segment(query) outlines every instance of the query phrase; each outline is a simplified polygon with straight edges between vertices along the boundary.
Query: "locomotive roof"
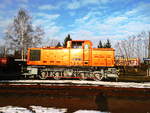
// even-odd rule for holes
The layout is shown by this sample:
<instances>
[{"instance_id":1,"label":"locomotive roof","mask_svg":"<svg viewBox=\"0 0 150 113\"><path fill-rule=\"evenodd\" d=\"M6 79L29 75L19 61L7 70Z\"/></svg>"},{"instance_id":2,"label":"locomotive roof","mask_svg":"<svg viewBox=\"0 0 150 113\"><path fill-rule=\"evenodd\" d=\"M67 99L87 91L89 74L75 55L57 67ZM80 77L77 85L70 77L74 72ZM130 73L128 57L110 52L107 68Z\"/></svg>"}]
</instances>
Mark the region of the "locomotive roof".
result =
<instances>
[{"instance_id":1,"label":"locomotive roof","mask_svg":"<svg viewBox=\"0 0 150 113\"><path fill-rule=\"evenodd\" d=\"M52 46L54 47L50 46L46 46L44 47L31 48L28 49L47 49L49 48L54 49L63 49L65 47L58 47ZM106 51L104 50L108 51L112 51L113 50L114 52L114 48L93 48L93 50L99 50ZM69 40L72 42L90 42L92 46L92 42L89 40Z\"/></svg>"},{"instance_id":2,"label":"locomotive roof","mask_svg":"<svg viewBox=\"0 0 150 113\"><path fill-rule=\"evenodd\" d=\"M93 50L97 50L108 51L115 51L115 49L113 48L93 48Z\"/></svg>"}]
</instances>

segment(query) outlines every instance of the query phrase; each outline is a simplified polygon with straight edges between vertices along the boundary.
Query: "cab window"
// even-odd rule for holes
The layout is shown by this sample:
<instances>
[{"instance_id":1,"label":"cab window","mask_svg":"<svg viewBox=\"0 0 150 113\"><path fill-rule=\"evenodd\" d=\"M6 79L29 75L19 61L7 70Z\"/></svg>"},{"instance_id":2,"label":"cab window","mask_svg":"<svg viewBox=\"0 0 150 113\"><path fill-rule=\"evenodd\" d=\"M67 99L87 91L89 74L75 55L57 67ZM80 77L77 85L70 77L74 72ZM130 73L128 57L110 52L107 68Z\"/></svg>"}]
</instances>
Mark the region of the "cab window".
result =
<instances>
[{"instance_id":1,"label":"cab window","mask_svg":"<svg viewBox=\"0 0 150 113\"><path fill-rule=\"evenodd\" d=\"M72 42L72 48L82 48L82 46L83 42Z\"/></svg>"},{"instance_id":2,"label":"cab window","mask_svg":"<svg viewBox=\"0 0 150 113\"><path fill-rule=\"evenodd\" d=\"M84 49L89 49L89 45L87 44L85 44L84 47Z\"/></svg>"}]
</instances>

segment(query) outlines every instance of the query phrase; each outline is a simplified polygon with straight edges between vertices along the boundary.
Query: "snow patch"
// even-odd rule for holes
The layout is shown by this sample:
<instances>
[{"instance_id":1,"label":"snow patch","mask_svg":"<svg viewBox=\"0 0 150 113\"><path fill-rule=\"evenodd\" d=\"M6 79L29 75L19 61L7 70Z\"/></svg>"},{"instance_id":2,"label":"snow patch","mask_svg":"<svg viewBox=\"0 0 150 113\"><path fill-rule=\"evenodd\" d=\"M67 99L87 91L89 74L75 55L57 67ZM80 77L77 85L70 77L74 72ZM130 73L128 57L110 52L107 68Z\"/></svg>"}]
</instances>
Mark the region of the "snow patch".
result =
<instances>
[{"instance_id":1,"label":"snow patch","mask_svg":"<svg viewBox=\"0 0 150 113\"><path fill-rule=\"evenodd\" d=\"M0 107L0 113L33 113L31 111L26 108L21 107L17 107L8 106L4 107Z\"/></svg>"},{"instance_id":2,"label":"snow patch","mask_svg":"<svg viewBox=\"0 0 150 113\"><path fill-rule=\"evenodd\" d=\"M92 110L79 110L73 113L109 113L107 112L103 112Z\"/></svg>"},{"instance_id":3,"label":"snow patch","mask_svg":"<svg viewBox=\"0 0 150 113\"><path fill-rule=\"evenodd\" d=\"M18 107L12 106L7 106L3 107L0 107L0 113L66 113L67 111L67 109L65 108L55 108L49 107L35 106L29 106L29 108ZM109 113L107 112L102 112L94 110L79 110L74 112L75 113Z\"/></svg>"},{"instance_id":4,"label":"snow patch","mask_svg":"<svg viewBox=\"0 0 150 113\"><path fill-rule=\"evenodd\" d=\"M7 106L3 107L0 107L0 113L64 113L68 110L66 109L61 108L63 109L51 108L50 108L39 106L30 106L30 109L25 108L21 107Z\"/></svg>"},{"instance_id":5,"label":"snow patch","mask_svg":"<svg viewBox=\"0 0 150 113\"><path fill-rule=\"evenodd\" d=\"M50 108L39 106L30 106L32 110L36 113L64 113L68 110L64 108L64 109Z\"/></svg>"}]
</instances>

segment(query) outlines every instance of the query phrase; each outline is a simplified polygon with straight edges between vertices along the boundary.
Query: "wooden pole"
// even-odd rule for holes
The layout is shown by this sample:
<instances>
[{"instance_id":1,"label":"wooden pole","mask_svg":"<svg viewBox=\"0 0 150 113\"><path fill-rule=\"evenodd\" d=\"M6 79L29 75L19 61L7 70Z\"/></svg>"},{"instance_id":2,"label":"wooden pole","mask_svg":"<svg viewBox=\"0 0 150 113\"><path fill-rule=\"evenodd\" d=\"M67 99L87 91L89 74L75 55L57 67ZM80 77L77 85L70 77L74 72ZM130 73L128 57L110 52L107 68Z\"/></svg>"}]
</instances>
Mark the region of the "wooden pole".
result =
<instances>
[{"instance_id":1,"label":"wooden pole","mask_svg":"<svg viewBox=\"0 0 150 113\"><path fill-rule=\"evenodd\" d=\"M149 39L148 52L148 57L150 60L150 31L149 33ZM147 61L148 63L147 76L150 76L150 61L149 60Z\"/></svg>"},{"instance_id":2,"label":"wooden pole","mask_svg":"<svg viewBox=\"0 0 150 113\"><path fill-rule=\"evenodd\" d=\"M148 51L148 58L150 58L150 31L149 33L149 40Z\"/></svg>"}]
</instances>

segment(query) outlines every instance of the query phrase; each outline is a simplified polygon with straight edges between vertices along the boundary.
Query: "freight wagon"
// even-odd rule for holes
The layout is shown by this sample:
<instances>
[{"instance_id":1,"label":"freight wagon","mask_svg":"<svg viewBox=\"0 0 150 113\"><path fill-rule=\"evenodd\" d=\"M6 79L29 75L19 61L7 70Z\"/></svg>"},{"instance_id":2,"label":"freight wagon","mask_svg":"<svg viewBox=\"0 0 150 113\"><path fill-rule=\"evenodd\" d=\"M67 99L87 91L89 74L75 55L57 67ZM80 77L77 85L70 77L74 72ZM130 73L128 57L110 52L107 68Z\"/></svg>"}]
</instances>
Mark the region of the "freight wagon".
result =
<instances>
[{"instance_id":1,"label":"freight wagon","mask_svg":"<svg viewBox=\"0 0 150 113\"><path fill-rule=\"evenodd\" d=\"M118 58L114 61L116 62L116 66L120 67L121 66L133 67L137 67L140 66L140 59L138 58Z\"/></svg>"}]
</instances>

